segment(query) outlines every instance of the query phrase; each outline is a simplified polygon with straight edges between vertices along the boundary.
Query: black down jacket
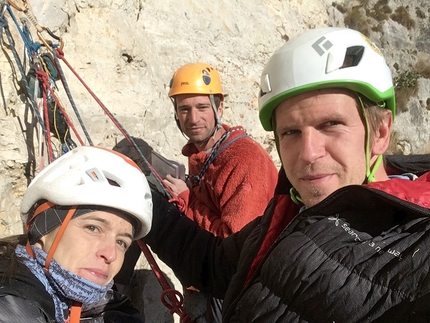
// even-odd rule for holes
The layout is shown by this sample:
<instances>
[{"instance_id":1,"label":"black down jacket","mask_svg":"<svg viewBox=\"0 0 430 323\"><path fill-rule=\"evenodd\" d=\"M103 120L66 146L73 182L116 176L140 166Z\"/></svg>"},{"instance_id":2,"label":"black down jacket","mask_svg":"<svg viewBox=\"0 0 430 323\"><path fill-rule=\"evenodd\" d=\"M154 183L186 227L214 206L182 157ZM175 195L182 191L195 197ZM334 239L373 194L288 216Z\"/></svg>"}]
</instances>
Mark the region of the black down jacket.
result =
<instances>
[{"instance_id":1,"label":"black down jacket","mask_svg":"<svg viewBox=\"0 0 430 323\"><path fill-rule=\"evenodd\" d=\"M51 297L41 282L30 272L26 266L18 263L17 269L11 279L6 279L0 280L0 322L24 322L28 323L32 322L39 323L43 322L52 323L56 322L54 304ZM139 312L127 297L113 291L109 291L104 299L100 302L94 305L82 308L81 323L102 323L100 322L112 323L117 322L140 323L144 322ZM6 269L9 264L9 260L0 260L0 277L2 277Z\"/></svg>"},{"instance_id":2,"label":"black down jacket","mask_svg":"<svg viewBox=\"0 0 430 323\"><path fill-rule=\"evenodd\" d=\"M0 286L0 322L55 322L55 311L54 304L51 297L42 284L24 265L18 264L17 269L12 279L2 280ZM7 260L0 260L0 277L4 273L9 263Z\"/></svg>"},{"instance_id":3,"label":"black down jacket","mask_svg":"<svg viewBox=\"0 0 430 323\"><path fill-rule=\"evenodd\" d=\"M224 322L386 322L430 322L430 173L414 181L395 179L366 186L348 186L338 190L319 204L300 213L278 234L276 240L268 246L261 260L252 266L259 250L266 240L270 223L277 217L289 217L293 209L288 195L277 195L271 202L264 215L252 222L237 233L222 239L200 229L190 220L183 216L161 196L154 192L154 221L150 234L143 240L171 267L182 282L224 299L223 316Z\"/></svg>"}]
</instances>

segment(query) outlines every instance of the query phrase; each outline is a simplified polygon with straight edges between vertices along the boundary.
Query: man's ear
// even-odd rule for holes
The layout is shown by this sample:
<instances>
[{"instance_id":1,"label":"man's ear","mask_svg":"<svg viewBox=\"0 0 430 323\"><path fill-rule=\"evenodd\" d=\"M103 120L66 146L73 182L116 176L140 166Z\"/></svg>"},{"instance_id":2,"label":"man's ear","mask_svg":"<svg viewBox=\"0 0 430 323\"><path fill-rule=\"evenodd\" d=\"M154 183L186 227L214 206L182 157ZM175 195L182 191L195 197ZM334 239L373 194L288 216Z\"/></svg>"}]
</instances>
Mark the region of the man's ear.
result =
<instances>
[{"instance_id":1,"label":"man's ear","mask_svg":"<svg viewBox=\"0 0 430 323\"><path fill-rule=\"evenodd\" d=\"M223 114L224 104L224 100L221 100L219 106L217 110L219 118L221 118Z\"/></svg>"},{"instance_id":2,"label":"man's ear","mask_svg":"<svg viewBox=\"0 0 430 323\"><path fill-rule=\"evenodd\" d=\"M378 128L375 132L373 138L372 153L371 151L372 156L377 155L381 155L385 153L388 148L390 142L390 138L392 126L392 113L388 109L384 115L383 119Z\"/></svg>"}]
</instances>

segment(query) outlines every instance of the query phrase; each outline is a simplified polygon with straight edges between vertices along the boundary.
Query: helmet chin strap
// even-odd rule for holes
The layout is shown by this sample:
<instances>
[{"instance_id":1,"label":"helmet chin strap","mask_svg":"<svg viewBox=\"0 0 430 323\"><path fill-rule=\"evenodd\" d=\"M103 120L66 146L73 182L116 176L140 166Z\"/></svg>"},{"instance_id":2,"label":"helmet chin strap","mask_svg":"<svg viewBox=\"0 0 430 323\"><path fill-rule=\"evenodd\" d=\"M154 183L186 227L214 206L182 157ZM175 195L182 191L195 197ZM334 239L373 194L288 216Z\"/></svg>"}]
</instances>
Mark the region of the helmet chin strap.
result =
<instances>
[{"instance_id":1,"label":"helmet chin strap","mask_svg":"<svg viewBox=\"0 0 430 323\"><path fill-rule=\"evenodd\" d=\"M370 149L370 132L368 120L365 111L364 105L360 96L355 92L357 96L363 116L365 128L365 147L366 169L366 178L364 183L368 183L375 182L376 180L375 175L376 171L377 171L382 163L383 159L383 156L381 155L378 156L373 166L370 163L371 156Z\"/></svg>"},{"instance_id":2,"label":"helmet chin strap","mask_svg":"<svg viewBox=\"0 0 430 323\"><path fill-rule=\"evenodd\" d=\"M69 223L76 211L77 206L71 206L57 233L51 246L48 252L43 269L45 275L49 275L49 266L52 259L57 248L61 238ZM73 323L79 323L81 314L82 303L75 301L74 300L70 309L70 314L68 322ZM39 214L48 208L52 207L54 203L46 202L41 205L36 209L32 218L36 217ZM31 247L29 242L27 242L26 247L27 252L31 257L35 259L35 255ZM27 224L27 232L28 230L29 224Z\"/></svg>"},{"instance_id":3,"label":"helmet chin strap","mask_svg":"<svg viewBox=\"0 0 430 323\"><path fill-rule=\"evenodd\" d=\"M289 191L291 200L297 205L304 204L302 199L300 195L297 190L293 187L291 187ZM274 118L272 121L272 126L274 130L273 133L274 133L275 143L279 158L282 160L280 152L279 141L279 139L277 135L276 134L276 121Z\"/></svg>"},{"instance_id":4,"label":"helmet chin strap","mask_svg":"<svg viewBox=\"0 0 430 323\"><path fill-rule=\"evenodd\" d=\"M211 136L215 143L215 137L218 130L221 129L222 125L221 119L218 113L214 98L214 95L210 94L209 97L214 113L215 119L215 125L212 132L205 141L210 139Z\"/></svg>"},{"instance_id":5,"label":"helmet chin strap","mask_svg":"<svg viewBox=\"0 0 430 323\"><path fill-rule=\"evenodd\" d=\"M221 128L221 119L219 115L218 114L217 108L215 103L214 96L212 93L209 97L214 113L215 117L215 123L216 121L215 127L217 130Z\"/></svg>"},{"instance_id":6,"label":"helmet chin strap","mask_svg":"<svg viewBox=\"0 0 430 323\"><path fill-rule=\"evenodd\" d=\"M49 275L49 266L61 239L69 223L76 211L77 206L71 206L66 216L61 224L57 233L56 234L52 244L48 252L47 251L47 256L45 261L45 265L43 268L45 274ZM54 204L50 202L46 202L42 204L35 210L33 215L27 225L27 233L30 226L31 221L38 215L45 210L54 206ZM26 249L29 254L32 258L35 258L34 252L31 248L29 240L26 245Z\"/></svg>"},{"instance_id":7,"label":"helmet chin strap","mask_svg":"<svg viewBox=\"0 0 430 323\"><path fill-rule=\"evenodd\" d=\"M299 205L300 204L304 204L302 199L301 199L300 195L297 190L293 187L291 187L290 191L289 191L291 199L294 203Z\"/></svg>"}]
</instances>

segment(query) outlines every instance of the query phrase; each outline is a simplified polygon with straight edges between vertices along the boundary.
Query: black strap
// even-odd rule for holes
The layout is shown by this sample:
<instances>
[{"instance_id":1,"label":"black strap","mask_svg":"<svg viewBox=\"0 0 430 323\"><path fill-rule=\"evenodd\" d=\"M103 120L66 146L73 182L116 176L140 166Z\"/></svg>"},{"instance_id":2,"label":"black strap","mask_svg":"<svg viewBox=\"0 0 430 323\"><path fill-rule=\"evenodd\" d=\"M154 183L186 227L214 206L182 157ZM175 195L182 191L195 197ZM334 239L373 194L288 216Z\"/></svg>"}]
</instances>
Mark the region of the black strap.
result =
<instances>
[{"instance_id":1,"label":"black strap","mask_svg":"<svg viewBox=\"0 0 430 323\"><path fill-rule=\"evenodd\" d=\"M207 159L206 160L199 174L197 175L189 174L187 179L191 178L196 182L192 185L192 189L193 188L199 185L201 180L206 172L209 166L221 152L234 142L239 139L241 138L248 137L248 135L247 134L243 134L239 136L238 136L230 141L220 149L219 149L221 145L229 136L231 132L232 131L228 130L222 136L216 143L212 149L211 153Z\"/></svg>"},{"instance_id":2,"label":"black strap","mask_svg":"<svg viewBox=\"0 0 430 323\"><path fill-rule=\"evenodd\" d=\"M430 154L422 154L418 155L385 155L384 157L387 164L392 167L396 169L402 173L412 173L419 176L425 173L430 170Z\"/></svg>"}]
</instances>

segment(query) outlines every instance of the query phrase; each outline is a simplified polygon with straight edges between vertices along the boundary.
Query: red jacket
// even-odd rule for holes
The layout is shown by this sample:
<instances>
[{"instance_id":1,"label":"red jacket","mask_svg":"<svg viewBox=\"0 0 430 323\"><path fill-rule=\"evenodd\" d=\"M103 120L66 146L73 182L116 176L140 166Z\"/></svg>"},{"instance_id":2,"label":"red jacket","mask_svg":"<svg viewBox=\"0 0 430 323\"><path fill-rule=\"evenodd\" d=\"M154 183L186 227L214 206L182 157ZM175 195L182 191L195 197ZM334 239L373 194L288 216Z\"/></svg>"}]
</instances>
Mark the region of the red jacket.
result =
<instances>
[{"instance_id":1,"label":"red jacket","mask_svg":"<svg viewBox=\"0 0 430 323\"><path fill-rule=\"evenodd\" d=\"M201 227L211 232L217 236L226 237L232 233L238 231L245 225L263 213L270 200L273 196L277 181L278 172L268 153L255 141L248 136L242 127L230 127L223 125L224 129L230 132L229 137L219 146L218 154L201 179L200 184L189 191L182 193L179 197L185 201L185 215L194 221ZM193 144L189 143L183 147L182 153L189 158L189 174L198 175L211 151L198 151Z\"/></svg>"}]
</instances>

